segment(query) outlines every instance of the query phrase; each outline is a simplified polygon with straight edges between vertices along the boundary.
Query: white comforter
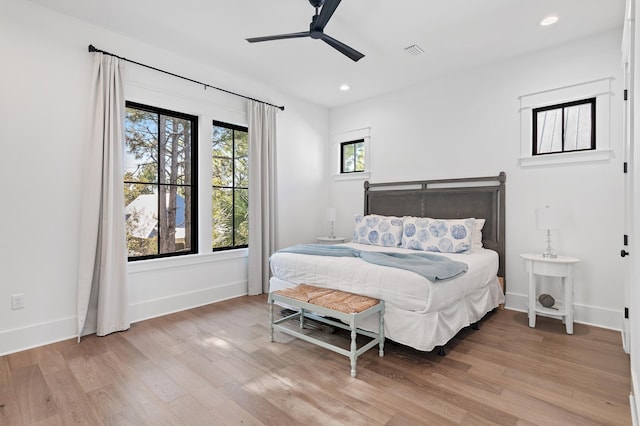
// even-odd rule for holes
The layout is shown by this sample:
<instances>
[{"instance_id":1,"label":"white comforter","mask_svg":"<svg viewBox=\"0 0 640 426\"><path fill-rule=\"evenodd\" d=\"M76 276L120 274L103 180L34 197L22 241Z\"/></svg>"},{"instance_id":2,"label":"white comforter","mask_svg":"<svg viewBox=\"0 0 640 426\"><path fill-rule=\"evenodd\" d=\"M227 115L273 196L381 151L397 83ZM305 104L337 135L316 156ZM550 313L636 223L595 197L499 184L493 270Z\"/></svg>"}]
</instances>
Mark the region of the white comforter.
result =
<instances>
[{"instance_id":1,"label":"white comforter","mask_svg":"<svg viewBox=\"0 0 640 426\"><path fill-rule=\"evenodd\" d=\"M314 256L290 253L275 253L270 260L271 270L275 278L295 284L302 283L346 291L385 300L386 306L419 313L437 312L459 300L464 298L482 288L490 285L495 286L498 267L498 256L496 252L486 249L474 249L468 253L460 254L438 253L441 255L468 264L467 272L453 279L433 282L411 271L377 265L366 262L359 258L346 257ZM389 248L351 243L345 245L361 250L415 253L414 249Z\"/></svg>"}]
</instances>

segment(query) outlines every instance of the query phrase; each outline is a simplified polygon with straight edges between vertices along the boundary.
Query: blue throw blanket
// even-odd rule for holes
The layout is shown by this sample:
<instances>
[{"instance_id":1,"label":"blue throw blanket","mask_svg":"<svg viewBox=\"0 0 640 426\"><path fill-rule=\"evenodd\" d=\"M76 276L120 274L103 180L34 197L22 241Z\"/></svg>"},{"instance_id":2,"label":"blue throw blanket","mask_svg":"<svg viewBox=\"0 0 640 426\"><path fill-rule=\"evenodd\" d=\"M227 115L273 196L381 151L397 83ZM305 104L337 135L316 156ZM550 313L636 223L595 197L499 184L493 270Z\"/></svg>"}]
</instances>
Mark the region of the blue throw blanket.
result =
<instances>
[{"instance_id":1,"label":"blue throw blanket","mask_svg":"<svg viewBox=\"0 0 640 426\"><path fill-rule=\"evenodd\" d=\"M398 268L414 272L432 281L449 279L457 276L467 271L468 265L462 262L455 261L443 256L429 253L411 253L377 252L364 251L345 246L337 245L307 244L301 244L279 250L278 252L284 252L301 254L342 257L356 257L373 264Z\"/></svg>"}]
</instances>

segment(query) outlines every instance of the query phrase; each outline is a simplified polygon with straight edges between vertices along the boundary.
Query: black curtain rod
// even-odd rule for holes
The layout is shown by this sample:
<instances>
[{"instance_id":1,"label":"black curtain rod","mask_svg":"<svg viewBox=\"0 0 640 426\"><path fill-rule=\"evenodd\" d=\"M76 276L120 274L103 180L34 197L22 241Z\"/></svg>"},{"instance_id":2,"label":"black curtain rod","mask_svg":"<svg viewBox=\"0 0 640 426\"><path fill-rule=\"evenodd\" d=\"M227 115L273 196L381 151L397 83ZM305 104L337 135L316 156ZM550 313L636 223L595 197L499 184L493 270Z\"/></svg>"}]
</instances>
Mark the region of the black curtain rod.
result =
<instances>
[{"instance_id":1,"label":"black curtain rod","mask_svg":"<svg viewBox=\"0 0 640 426\"><path fill-rule=\"evenodd\" d=\"M117 55L97 48L91 44L88 46L88 50L90 53L97 52L112 56L131 63L150 69L185 80L192 82L205 87L205 89L208 87L213 89L237 96L250 100L258 102L278 108L281 110L285 110L284 106L280 106L276 105L263 101L240 94L224 89L214 86L186 77L173 73L151 66L134 61Z\"/></svg>"}]
</instances>

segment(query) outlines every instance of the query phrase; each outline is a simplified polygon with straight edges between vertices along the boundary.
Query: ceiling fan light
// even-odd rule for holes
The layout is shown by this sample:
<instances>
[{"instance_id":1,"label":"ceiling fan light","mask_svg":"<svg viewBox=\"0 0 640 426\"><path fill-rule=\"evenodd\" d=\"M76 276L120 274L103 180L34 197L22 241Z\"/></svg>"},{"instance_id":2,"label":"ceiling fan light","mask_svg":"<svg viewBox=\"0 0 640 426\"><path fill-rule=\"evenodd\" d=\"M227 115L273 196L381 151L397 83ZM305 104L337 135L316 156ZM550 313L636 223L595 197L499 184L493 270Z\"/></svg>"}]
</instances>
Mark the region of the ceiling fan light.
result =
<instances>
[{"instance_id":1,"label":"ceiling fan light","mask_svg":"<svg viewBox=\"0 0 640 426\"><path fill-rule=\"evenodd\" d=\"M342 84L339 86L339 90L342 91L346 91L350 90L350 86L347 84Z\"/></svg>"}]
</instances>

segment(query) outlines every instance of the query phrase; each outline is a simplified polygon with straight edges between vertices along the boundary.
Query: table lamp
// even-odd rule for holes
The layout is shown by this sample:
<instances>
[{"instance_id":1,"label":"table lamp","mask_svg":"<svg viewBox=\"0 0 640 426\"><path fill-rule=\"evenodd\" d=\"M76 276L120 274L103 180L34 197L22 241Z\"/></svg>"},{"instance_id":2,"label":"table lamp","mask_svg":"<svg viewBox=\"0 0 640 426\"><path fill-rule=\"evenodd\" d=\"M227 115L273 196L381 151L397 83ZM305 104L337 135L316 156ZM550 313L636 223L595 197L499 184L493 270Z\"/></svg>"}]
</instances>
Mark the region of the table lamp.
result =
<instances>
[{"instance_id":1,"label":"table lamp","mask_svg":"<svg viewBox=\"0 0 640 426\"><path fill-rule=\"evenodd\" d=\"M545 207L536 209L536 226L538 230L547 230L547 246L543 253L543 258L557 258L557 254L551 245L551 230L555 230L560 228L561 222L559 211L551 207L547 206Z\"/></svg>"},{"instance_id":2,"label":"table lamp","mask_svg":"<svg viewBox=\"0 0 640 426\"><path fill-rule=\"evenodd\" d=\"M334 222L336 221L337 215L337 211L336 207L328 207L327 210L327 220L331 223L330 232L329 238L335 238L334 231Z\"/></svg>"}]
</instances>

